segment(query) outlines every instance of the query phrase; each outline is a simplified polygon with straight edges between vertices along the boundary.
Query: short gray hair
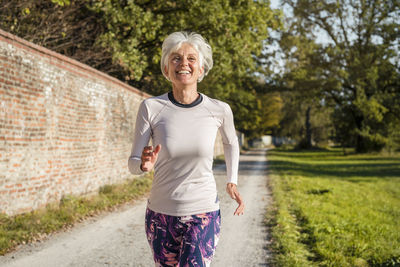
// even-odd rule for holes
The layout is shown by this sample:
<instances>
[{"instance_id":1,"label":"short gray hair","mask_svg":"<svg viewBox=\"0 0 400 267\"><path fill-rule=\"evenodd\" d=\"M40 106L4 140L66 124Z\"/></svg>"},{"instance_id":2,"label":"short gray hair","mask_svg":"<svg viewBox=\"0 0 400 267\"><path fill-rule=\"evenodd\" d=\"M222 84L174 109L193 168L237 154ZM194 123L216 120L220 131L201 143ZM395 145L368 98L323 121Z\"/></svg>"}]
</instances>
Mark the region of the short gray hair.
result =
<instances>
[{"instance_id":1,"label":"short gray hair","mask_svg":"<svg viewBox=\"0 0 400 267\"><path fill-rule=\"evenodd\" d=\"M199 59L200 67L204 67L204 71L198 79L198 82L200 82L213 66L212 53L211 46L207 42L201 35L194 32L187 32L184 31L180 32L175 32L169 35L164 41L162 45L161 68L163 75L169 80L166 72L165 71L165 67L168 66L168 58L171 53L179 49L183 43L187 43L191 45L197 51L199 55Z\"/></svg>"}]
</instances>

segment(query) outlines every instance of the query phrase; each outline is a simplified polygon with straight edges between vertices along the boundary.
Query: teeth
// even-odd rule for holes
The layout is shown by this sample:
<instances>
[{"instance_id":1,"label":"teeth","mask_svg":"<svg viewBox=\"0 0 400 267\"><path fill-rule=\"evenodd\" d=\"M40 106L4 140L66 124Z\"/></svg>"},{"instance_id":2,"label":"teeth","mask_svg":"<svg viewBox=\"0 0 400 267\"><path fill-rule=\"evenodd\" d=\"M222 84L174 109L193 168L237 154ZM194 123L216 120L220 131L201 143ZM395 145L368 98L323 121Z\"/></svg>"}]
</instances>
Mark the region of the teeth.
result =
<instances>
[{"instance_id":1,"label":"teeth","mask_svg":"<svg viewBox=\"0 0 400 267\"><path fill-rule=\"evenodd\" d=\"M188 74L191 72L187 71L180 71L177 73L182 74Z\"/></svg>"}]
</instances>

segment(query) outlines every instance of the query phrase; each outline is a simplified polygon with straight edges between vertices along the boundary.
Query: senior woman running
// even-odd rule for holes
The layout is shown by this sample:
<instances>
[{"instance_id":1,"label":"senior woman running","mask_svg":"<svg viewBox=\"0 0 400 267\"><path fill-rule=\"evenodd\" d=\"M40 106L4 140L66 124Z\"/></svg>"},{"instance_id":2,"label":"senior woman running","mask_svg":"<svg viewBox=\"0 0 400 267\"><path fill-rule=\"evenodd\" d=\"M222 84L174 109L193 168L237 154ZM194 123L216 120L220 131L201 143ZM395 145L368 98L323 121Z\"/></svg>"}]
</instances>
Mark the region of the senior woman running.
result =
<instances>
[{"instance_id":1,"label":"senior woman running","mask_svg":"<svg viewBox=\"0 0 400 267\"><path fill-rule=\"evenodd\" d=\"M155 169L153 183L146 211L145 227L148 241L152 250L156 266L209 266L218 241L221 220L216 185L212 170L214 145L218 129L222 136L227 172L227 193L239 203L234 215L243 215L244 203L236 188L239 156L239 146L235 131L232 112L228 104L197 92L197 85L213 66L211 46L198 33L176 32L169 35L164 41L162 47L161 69L163 74L172 84L172 91L156 97L152 97L143 101L139 108L132 151L128 164L131 173L138 174ZM150 138L155 146L148 146Z\"/></svg>"}]
</instances>

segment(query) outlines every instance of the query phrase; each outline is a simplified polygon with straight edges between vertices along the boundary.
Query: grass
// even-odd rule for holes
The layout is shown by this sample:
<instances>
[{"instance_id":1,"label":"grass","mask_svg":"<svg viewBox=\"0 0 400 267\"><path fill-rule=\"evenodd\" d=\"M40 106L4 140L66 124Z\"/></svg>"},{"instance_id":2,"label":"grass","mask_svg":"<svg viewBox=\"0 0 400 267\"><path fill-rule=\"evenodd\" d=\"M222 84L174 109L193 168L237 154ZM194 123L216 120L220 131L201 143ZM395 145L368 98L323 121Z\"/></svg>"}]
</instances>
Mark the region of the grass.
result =
<instances>
[{"instance_id":1,"label":"grass","mask_svg":"<svg viewBox=\"0 0 400 267\"><path fill-rule=\"evenodd\" d=\"M270 186L273 193L274 203L268 212L268 216L272 231L275 266L400 266L400 155L385 156L379 155L364 155L352 154L344 155L340 149L325 150L306 152L280 150L276 149L268 152L267 156L270 169Z\"/></svg>"},{"instance_id":2,"label":"grass","mask_svg":"<svg viewBox=\"0 0 400 267\"><path fill-rule=\"evenodd\" d=\"M44 209L33 211L29 213L13 216L0 215L0 255L3 255L16 247L17 245L39 240L51 233L69 227L82 220L106 210L112 209L119 205L138 198L142 196L149 191L152 181L152 175L149 175L128 181L122 184L112 185L107 185L100 188L99 193L93 196L87 197L66 196L58 203L54 203L50 204Z\"/></svg>"}]
</instances>

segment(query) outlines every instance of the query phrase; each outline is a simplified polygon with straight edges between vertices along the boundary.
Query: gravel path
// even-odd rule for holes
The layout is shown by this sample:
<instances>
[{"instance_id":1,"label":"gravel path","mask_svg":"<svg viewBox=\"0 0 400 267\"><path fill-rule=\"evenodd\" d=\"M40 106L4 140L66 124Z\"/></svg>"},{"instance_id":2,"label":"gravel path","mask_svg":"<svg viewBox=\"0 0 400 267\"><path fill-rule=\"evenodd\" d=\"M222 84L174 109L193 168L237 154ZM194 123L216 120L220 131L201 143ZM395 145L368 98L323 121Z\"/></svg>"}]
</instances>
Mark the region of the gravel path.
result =
<instances>
[{"instance_id":1,"label":"gravel path","mask_svg":"<svg viewBox=\"0 0 400 267\"><path fill-rule=\"evenodd\" d=\"M144 213L147 201L143 199L130 205L126 205L117 211L109 214L105 214L94 219L90 219L65 232L55 234L46 241L22 246L15 252L0 257L0 266L15 267L54 267L76 267L85 266L89 267L102 266L126 266L143 267L154 266L150 250L144 232ZM266 166L265 151L260 151L251 152L241 156L240 160L239 183L239 190L243 197L246 205L245 214L239 217L233 215L236 204L225 192L225 175L224 166L217 167L214 171L221 202L222 226L220 239L212 265L214 267L220 267L265 266L269 256L267 236L267 230L263 223L265 210L269 200L269 194L266 185Z\"/></svg>"}]
</instances>

